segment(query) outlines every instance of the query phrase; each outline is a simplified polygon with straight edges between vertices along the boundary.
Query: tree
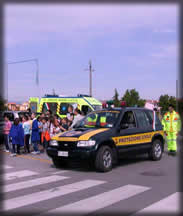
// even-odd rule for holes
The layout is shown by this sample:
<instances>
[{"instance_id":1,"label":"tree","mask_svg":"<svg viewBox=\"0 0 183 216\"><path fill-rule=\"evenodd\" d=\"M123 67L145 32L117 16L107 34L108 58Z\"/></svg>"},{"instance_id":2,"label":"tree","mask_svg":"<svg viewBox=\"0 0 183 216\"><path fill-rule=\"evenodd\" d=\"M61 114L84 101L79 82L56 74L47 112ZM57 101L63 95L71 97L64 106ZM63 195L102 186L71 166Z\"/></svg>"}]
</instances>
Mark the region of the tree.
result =
<instances>
[{"instance_id":1,"label":"tree","mask_svg":"<svg viewBox=\"0 0 183 216\"><path fill-rule=\"evenodd\" d=\"M126 105L130 107L133 106L144 107L145 101L146 100L140 99L139 93L134 89L129 90L127 89L124 95L121 99L121 100L126 101Z\"/></svg>"},{"instance_id":2,"label":"tree","mask_svg":"<svg viewBox=\"0 0 183 216\"><path fill-rule=\"evenodd\" d=\"M138 107L144 107L146 102L146 100L142 99L141 98L138 102Z\"/></svg>"},{"instance_id":3,"label":"tree","mask_svg":"<svg viewBox=\"0 0 183 216\"><path fill-rule=\"evenodd\" d=\"M168 107L170 103L171 104L175 107L176 110L176 98L172 96L170 96L167 94L163 95L162 94L159 98L159 104L157 104L161 107L161 111L163 115L166 111L168 111Z\"/></svg>"},{"instance_id":4,"label":"tree","mask_svg":"<svg viewBox=\"0 0 183 216\"><path fill-rule=\"evenodd\" d=\"M116 88L115 89L115 95L113 97L113 102L115 107L119 107L120 103L119 98L118 99L119 95Z\"/></svg>"}]
</instances>

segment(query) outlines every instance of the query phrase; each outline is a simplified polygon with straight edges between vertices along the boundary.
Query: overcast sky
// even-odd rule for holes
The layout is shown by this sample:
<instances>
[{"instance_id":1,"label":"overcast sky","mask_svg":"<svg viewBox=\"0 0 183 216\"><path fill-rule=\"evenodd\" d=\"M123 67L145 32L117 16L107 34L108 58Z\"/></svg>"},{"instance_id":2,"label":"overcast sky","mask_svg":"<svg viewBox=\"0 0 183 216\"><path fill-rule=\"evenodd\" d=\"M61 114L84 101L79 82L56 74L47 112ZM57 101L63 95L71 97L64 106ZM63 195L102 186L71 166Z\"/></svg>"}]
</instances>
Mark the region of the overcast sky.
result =
<instances>
[{"instance_id":1,"label":"overcast sky","mask_svg":"<svg viewBox=\"0 0 183 216\"><path fill-rule=\"evenodd\" d=\"M88 63L91 58L94 70L93 75L93 96L99 99L110 99L114 94L114 90L116 87L121 97L127 89L135 88L139 93L141 98L148 99L158 99L161 94L176 95L176 82L178 71L178 27L179 9L177 5L159 4L155 5L129 4L104 4L100 5L90 4L83 5L65 4L36 5L6 4L4 14L5 62L26 60L34 58L38 58L39 62L39 76L40 84L38 89L35 82L36 72L36 67L35 62L11 65L8 65L8 97L9 101L21 101L28 100L29 96L37 96L51 93L54 88L56 93L64 95L76 95L79 93L89 94L89 73L84 70L88 67Z\"/></svg>"}]
</instances>

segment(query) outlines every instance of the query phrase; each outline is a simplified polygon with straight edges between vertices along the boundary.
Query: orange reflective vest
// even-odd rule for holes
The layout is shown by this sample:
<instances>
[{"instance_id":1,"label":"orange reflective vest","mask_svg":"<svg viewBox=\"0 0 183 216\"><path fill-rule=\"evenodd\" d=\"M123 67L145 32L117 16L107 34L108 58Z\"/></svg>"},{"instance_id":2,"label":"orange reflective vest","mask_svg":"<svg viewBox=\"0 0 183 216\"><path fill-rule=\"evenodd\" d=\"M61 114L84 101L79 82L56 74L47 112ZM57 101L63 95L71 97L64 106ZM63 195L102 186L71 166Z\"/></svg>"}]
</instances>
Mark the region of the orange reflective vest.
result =
<instances>
[{"instance_id":1,"label":"orange reflective vest","mask_svg":"<svg viewBox=\"0 0 183 216\"><path fill-rule=\"evenodd\" d=\"M102 127L106 125L106 117L104 116L100 118L100 124Z\"/></svg>"},{"instance_id":2,"label":"orange reflective vest","mask_svg":"<svg viewBox=\"0 0 183 216\"><path fill-rule=\"evenodd\" d=\"M41 140L42 144L45 138L46 141L50 141L51 137L50 139L50 135L48 131L44 131L46 132L42 132L41 136Z\"/></svg>"},{"instance_id":3,"label":"orange reflective vest","mask_svg":"<svg viewBox=\"0 0 183 216\"><path fill-rule=\"evenodd\" d=\"M173 111L172 113L169 112L165 113L165 114L162 120L163 130L167 132L179 132L181 128L181 122L179 114L177 112Z\"/></svg>"}]
</instances>

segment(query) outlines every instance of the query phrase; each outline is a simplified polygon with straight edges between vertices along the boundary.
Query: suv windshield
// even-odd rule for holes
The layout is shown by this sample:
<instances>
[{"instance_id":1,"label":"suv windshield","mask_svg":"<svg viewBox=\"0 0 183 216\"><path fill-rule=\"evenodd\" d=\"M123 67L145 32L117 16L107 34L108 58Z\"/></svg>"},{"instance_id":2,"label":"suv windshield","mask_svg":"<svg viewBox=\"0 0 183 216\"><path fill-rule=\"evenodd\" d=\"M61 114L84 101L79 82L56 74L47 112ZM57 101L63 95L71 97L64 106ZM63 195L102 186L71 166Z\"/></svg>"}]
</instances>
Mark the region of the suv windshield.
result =
<instances>
[{"instance_id":1,"label":"suv windshield","mask_svg":"<svg viewBox=\"0 0 183 216\"><path fill-rule=\"evenodd\" d=\"M118 120L119 114L121 112L117 111L98 111L90 113L87 116L78 122L77 123L74 128L112 128L116 122L117 118Z\"/></svg>"}]
</instances>

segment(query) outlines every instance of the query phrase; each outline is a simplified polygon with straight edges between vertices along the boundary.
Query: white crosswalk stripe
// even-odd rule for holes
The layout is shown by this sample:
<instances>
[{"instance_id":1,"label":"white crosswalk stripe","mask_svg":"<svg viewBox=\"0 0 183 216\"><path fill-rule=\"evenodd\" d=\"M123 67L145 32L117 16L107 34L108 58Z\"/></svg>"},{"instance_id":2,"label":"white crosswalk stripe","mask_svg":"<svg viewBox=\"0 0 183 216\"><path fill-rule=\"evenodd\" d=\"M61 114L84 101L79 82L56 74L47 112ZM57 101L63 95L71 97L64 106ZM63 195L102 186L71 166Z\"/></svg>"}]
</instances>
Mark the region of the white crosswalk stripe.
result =
<instances>
[{"instance_id":1,"label":"white crosswalk stripe","mask_svg":"<svg viewBox=\"0 0 183 216\"><path fill-rule=\"evenodd\" d=\"M55 172L50 173L44 177L42 176L38 177L39 173L28 170L17 171L13 172L8 172L3 174L2 176L5 181L5 185L3 185L3 193L5 194L5 199L3 202L3 210L6 211L12 210L17 208L28 207L33 204L37 204L48 200L53 200L58 197L61 197L68 194L72 197L71 193L83 191L90 188L97 187L108 182L105 181L88 179L89 180L77 180L77 182L72 183L72 178L67 176L62 176L70 172L67 170L62 170ZM109 189L108 190L106 186L106 192L98 193L94 196L92 196L85 198L81 196L81 198L75 202L64 205L52 207L51 202L48 208L47 212L42 212L41 209L39 215L50 215L58 213L66 213L83 215L87 214L94 213L99 210L104 209L122 201L128 199L152 189L153 188L137 185L130 184L128 185L120 186L114 189ZM154 203L135 213L132 215L137 216L146 213L166 213L164 212L174 213L178 212L180 199L183 198L183 193L177 192L159 201ZM61 186L55 187L53 183L59 182L66 179L71 179L70 184L65 184ZM39 186L46 184L51 184L51 189L42 188L40 192ZM7 180L20 179L25 178L23 181L14 183L7 182ZM17 191L23 189L30 189L25 191L21 191L20 195L13 194L7 193L10 192ZM7 165L3 165L4 169L9 169L13 167ZM30 177L33 176L32 179L25 180L27 179L24 177ZM31 188L37 187L39 188L35 189L33 193ZM12 195L16 197L11 198ZM6 198L7 194L8 198Z\"/></svg>"},{"instance_id":2,"label":"white crosswalk stripe","mask_svg":"<svg viewBox=\"0 0 183 216\"><path fill-rule=\"evenodd\" d=\"M62 180L67 179L70 177L60 176L59 176L54 175L45 177L39 178L37 178L35 179L22 182L16 183L5 185L3 187L3 191L4 193L18 190L23 189L29 188L35 186L41 185L43 184L56 182Z\"/></svg>"},{"instance_id":3,"label":"white crosswalk stripe","mask_svg":"<svg viewBox=\"0 0 183 216\"><path fill-rule=\"evenodd\" d=\"M22 170L24 171L20 171L8 173L5 173L1 176L3 176L3 180L5 181L14 179L19 178L31 176L36 175L39 173L27 170Z\"/></svg>"},{"instance_id":4,"label":"white crosswalk stripe","mask_svg":"<svg viewBox=\"0 0 183 216\"><path fill-rule=\"evenodd\" d=\"M54 175L66 173L69 171L67 170L60 170L62 171L53 172L52 175Z\"/></svg>"},{"instance_id":5,"label":"white crosswalk stripe","mask_svg":"<svg viewBox=\"0 0 183 216\"><path fill-rule=\"evenodd\" d=\"M179 203L180 203L181 198L183 198L183 194L179 192L177 192L173 194L153 204L143 209L134 215L137 215L147 213L166 213L164 212L173 213L178 213L180 209Z\"/></svg>"},{"instance_id":6,"label":"white crosswalk stripe","mask_svg":"<svg viewBox=\"0 0 183 216\"><path fill-rule=\"evenodd\" d=\"M97 186L106 182L102 181L94 180L84 180L75 183L62 186L55 188L50 189L45 191L38 192L23 196L6 200L4 201L3 206L5 211L10 210L28 205L36 203L50 199L58 197L75 192L90 188L91 187Z\"/></svg>"},{"instance_id":7,"label":"white crosswalk stripe","mask_svg":"<svg viewBox=\"0 0 183 216\"><path fill-rule=\"evenodd\" d=\"M142 193L150 189L151 188L135 185L127 185L120 187L110 191L94 196L88 198L65 206L54 209L46 213L47 216L47 214L49 215L59 213L79 213L79 215L83 215L88 214L100 209L104 208L120 201L123 200L127 199L140 193Z\"/></svg>"},{"instance_id":8,"label":"white crosswalk stripe","mask_svg":"<svg viewBox=\"0 0 183 216\"><path fill-rule=\"evenodd\" d=\"M7 169L14 168L12 166L4 165L2 167L3 169Z\"/></svg>"}]
</instances>

